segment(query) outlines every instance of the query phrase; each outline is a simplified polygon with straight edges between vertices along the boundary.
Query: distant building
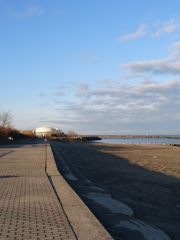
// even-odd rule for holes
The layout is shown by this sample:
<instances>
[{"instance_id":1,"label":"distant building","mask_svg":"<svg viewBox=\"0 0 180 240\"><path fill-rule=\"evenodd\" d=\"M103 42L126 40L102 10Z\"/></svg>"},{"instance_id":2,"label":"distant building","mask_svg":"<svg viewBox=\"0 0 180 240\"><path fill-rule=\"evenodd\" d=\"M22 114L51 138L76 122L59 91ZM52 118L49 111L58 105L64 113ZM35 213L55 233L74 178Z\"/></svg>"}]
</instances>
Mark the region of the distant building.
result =
<instances>
[{"instance_id":1,"label":"distant building","mask_svg":"<svg viewBox=\"0 0 180 240\"><path fill-rule=\"evenodd\" d=\"M55 128L44 126L43 127L39 127L35 129L34 133L35 133L37 137L45 137L55 135L59 136L64 134L59 128Z\"/></svg>"}]
</instances>

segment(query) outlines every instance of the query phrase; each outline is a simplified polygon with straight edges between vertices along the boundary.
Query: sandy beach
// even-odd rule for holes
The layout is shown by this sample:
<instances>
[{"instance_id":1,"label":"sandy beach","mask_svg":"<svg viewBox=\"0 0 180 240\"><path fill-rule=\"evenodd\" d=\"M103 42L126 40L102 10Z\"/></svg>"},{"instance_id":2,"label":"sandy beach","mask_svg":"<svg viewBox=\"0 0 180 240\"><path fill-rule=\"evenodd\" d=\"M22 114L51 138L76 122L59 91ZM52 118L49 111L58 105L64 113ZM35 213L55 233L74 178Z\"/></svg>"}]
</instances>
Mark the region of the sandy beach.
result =
<instances>
[{"instance_id":1,"label":"sandy beach","mask_svg":"<svg viewBox=\"0 0 180 240\"><path fill-rule=\"evenodd\" d=\"M133 209L135 216L154 225L162 230L172 239L176 240L180 239L180 154L180 147L156 144L116 144L88 143L72 141L68 142L59 142L68 156L76 167L91 181L97 186L101 187L109 192L113 198L121 201L125 203Z\"/></svg>"}]
</instances>

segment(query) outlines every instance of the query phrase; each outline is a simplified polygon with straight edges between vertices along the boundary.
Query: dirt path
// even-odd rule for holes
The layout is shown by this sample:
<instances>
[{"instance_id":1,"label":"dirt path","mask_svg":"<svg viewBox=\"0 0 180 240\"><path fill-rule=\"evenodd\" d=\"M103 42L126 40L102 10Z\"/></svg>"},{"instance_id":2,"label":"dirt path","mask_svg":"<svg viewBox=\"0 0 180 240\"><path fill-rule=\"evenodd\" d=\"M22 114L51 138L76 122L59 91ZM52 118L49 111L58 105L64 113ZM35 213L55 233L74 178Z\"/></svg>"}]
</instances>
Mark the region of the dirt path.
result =
<instances>
[{"instance_id":1,"label":"dirt path","mask_svg":"<svg viewBox=\"0 0 180 240\"><path fill-rule=\"evenodd\" d=\"M103 188L108 191L114 199L121 201L131 207L138 218L154 225L167 234L172 240L176 240L180 239L180 148L166 145L144 144L135 145L127 144L113 144L91 143L68 142L66 143L61 143L66 153L77 168L91 181L95 183L95 185Z\"/></svg>"}]
</instances>

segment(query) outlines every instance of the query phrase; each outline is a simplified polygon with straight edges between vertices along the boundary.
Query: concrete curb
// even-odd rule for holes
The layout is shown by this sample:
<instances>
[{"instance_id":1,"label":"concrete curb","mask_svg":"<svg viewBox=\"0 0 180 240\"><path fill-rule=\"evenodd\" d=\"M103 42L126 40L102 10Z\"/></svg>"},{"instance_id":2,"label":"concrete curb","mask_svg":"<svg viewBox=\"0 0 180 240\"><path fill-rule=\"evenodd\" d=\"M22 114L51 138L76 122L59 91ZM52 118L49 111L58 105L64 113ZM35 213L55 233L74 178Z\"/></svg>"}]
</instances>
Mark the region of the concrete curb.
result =
<instances>
[{"instance_id":1,"label":"concrete curb","mask_svg":"<svg viewBox=\"0 0 180 240\"><path fill-rule=\"evenodd\" d=\"M49 144L47 144L47 155L46 170L47 174L50 179L53 186L59 198L63 208L74 231L78 239L79 240L114 240L111 236L101 224L84 203L74 191L60 174L57 169L54 157L51 148Z\"/></svg>"}]
</instances>

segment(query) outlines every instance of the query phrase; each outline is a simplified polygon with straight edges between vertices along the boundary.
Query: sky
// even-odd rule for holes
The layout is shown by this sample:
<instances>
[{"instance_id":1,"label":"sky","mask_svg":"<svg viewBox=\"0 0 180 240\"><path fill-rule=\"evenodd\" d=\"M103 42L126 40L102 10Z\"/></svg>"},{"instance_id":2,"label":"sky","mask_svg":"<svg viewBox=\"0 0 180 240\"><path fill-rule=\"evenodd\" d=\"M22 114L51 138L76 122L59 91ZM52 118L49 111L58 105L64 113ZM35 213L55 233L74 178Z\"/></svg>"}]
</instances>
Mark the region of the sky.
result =
<instances>
[{"instance_id":1,"label":"sky","mask_svg":"<svg viewBox=\"0 0 180 240\"><path fill-rule=\"evenodd\" d=\"M19 130L32 129L43 126L47 126L60 128L64 132L73 131L79 134L168 134L180 134L180 4L179 0L87 0L10 0L6 1L0 0L0 111L11 111L13 126Z\"/></svg>"}]
</instances>

